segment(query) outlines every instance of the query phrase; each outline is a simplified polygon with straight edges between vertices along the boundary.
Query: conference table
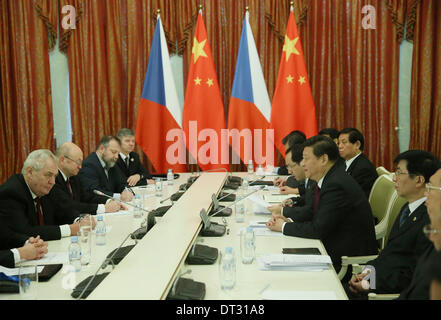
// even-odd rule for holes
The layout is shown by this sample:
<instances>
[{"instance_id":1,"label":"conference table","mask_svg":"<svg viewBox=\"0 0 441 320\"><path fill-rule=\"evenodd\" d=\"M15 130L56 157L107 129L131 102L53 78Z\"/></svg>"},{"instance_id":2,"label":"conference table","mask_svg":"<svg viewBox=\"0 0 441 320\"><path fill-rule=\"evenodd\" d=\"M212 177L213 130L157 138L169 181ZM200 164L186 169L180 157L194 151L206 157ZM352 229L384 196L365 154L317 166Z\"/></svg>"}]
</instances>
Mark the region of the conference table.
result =
<instances>
[{"instance_id":1,"label":"conference table","mask_svg":"<svg viewBox=\"0 0 441 320\"><path fill-rule=\"evenodd\" d=\"M71 295L73 289L79 282L96 273L110 272L86 299L91 300L164 300L176 281L180 276L204 283L206 288L205 300L255 300L271 297L298 299L348 299L332 266L328 269L320 271L268 271L260 270L256 259L250 264L242 264L240 257L240 239L239 232L254 220L264 221L269 219L271 215L254 215L252 202L248 199L242 200L247 204L244 222L236 223L234 205L232 215L224 218L212 216L211 221L227 225L227 233L220 237L203 237L199 235L203 225L200 215L201 209L211 210L212 204L212 194L219 194L229 174L225 172L202 173L196 180L162 217L156 217L156 224L141 240L135 241L129 235L141 226L147 215L135 219L131 206L127 211L103 214L108 229L105 246L97 246L93 235L92 240L91 263L77 272L73 272L68 263L47 282L39 282L38 287L38 299L57 300L74 299ZM230 290L221 290L219 275L219 259L213 265L188 265L184 261L195 243L217 248L220 252L224 252L227 246L231 246L236 257L236 286ZM280 235L256 236L256 255L275 253L282 253L282 248L318 248L323 255L327 254L321 241ZM192 173L181 173L171 186L164 182L161 196L155 195L154 185L134 188L134 192L141 195L144 209L151 210L160 206L172 204L168 197L179 190L179 186L185 183ZM110 252L120 246L134 245L134 248L116 265L108 264L102 268L103 263ZM49 254L67 252L71 239L67 237L60 240L47 242ZM20 299L19 294L0 295L0 299ZM258 190L256 194L264 194L268 191ZM248 173L233 173L243 177ZM229 202L221 202L223 206L228 206Z\"/></svg>"}]
</instances>

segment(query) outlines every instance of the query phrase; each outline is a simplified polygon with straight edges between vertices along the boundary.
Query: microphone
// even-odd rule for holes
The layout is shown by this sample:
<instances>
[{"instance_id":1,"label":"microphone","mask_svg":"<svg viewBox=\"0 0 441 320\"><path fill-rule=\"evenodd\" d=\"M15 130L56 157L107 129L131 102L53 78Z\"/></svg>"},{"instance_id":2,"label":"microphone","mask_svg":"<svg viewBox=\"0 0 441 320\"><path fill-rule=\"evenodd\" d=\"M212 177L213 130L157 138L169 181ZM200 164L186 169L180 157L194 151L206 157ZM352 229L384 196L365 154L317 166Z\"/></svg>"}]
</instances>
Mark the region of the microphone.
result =
<instances>
[{"instance_id":1,"label":"microphone","mask_svg":"<svg viewBox=\"0 0 441 320\"><path fill-rule=\"evenodd\" d=\"M213 217L222 212L228 208L232 207L232 206L248 197L253 194L265 188L265 186L261 185L258 189L254 190L251 192L247 194L240 199L235 201L221 209L217 211L211 215L209 216L212 217Z\"/></svg>"},{"instance_id":2,"label":"microphone","mask_svg":"<svg viewBox=\"0 0 441 320\"><path fill-rule=\"evenodd\" d=\"M147 218L143 221L142 226L142 227L136 230L132 233L132 239L141 239L156 222L154 212L152 211L147 210L142 207L123 201L119 200L100 191L95 189L93 192L98 195L106 197L116 201L118 201L129 206L142 210L142 211L147 212Z\"/></svg>"},{"instance_id":3,"label":"microphone","mask_svg":"<svg viewBox=\"0 0 441 320\"><path fill-rule=\"evenodd\" d=\"M134 207L138 209L142 210L148 213L152 212L141 207L128 202L123 201L116 198L108 195L96 189L92 192L98 195L103 196L116 201L120 202L129 206Z\"/></svg>"},{"instance_id":4,"label":"microphone","mask_svg":"<svg viewBox=\"0 0 441 320\"><path fill-rule=\"evenodd\" d=\"M227 193L222 197L217 200L220 201L229 196L235 193L235 191L234 191L230 193ZM265 176L263 176L259 178L251 181L252 182L249 182L250 187L251 185L251 184L259 181L265 178Z\"/></svg>"},{"instance_id":5,"label":"microphone","mask_svg":"<svg viewBox=\"0 0 441 320\"><path fill-rule=\"evenodd\" d=\"M92 276L87 284L82 291L78 297L78 299L81 299L82 298L84 294L92 283L95 278L100 270L101 269L105 269L108 265L111 262L114 269L114 265L112 261L112 260L114 256L119 250L122 246L127 240L134 232L131 233L129 233L117 249L118 250L115 250L111 256L106 258L103 262L98 268L94 275ZM135 238L135 243L136 245L138 241Z\"/></svg>"}]
</instances>

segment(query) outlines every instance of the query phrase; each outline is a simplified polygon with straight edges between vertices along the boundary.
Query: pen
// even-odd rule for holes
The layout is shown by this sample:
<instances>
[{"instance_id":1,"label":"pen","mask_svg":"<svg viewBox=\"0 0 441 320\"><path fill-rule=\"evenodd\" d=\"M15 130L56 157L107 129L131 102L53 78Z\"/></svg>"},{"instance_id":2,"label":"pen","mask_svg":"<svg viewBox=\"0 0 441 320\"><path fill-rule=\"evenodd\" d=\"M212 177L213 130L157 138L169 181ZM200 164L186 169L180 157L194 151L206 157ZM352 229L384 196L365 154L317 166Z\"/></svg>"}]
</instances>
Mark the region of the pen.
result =
<instances>
[{"instance_id":1,"label":"pen","mask_svg":"<svg viewBox=\"0 0 441 320\"><path fill-rule=\"evenodd\" d=\"M267 288L271 285L268 283L267 285L263 287L261 291L258 293L261 294L267 289L269 289Z\"/></svg>"}]
</instances>

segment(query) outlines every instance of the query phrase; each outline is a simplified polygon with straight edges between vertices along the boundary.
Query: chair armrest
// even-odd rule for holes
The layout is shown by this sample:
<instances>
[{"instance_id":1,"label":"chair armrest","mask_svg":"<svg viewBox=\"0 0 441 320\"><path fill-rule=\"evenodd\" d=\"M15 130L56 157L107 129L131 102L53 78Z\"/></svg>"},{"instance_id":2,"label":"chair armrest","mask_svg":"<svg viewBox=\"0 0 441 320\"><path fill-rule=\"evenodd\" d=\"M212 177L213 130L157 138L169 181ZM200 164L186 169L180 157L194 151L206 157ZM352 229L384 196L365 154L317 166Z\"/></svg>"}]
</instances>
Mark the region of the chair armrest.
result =
<instances>
[{"instance_id":1,"label":"chair armrest","mask_svg":"<svg viewBox=\"0 0 441 320\"><path fill-rule=\"evenodd\" d=\"M342 256L342 265L363 264L365 264L369 261L376 259L379 256L377 255L371 255L369 256L353 256L355 257Z\"/></svg>"},{"instance_id":2,"label":"chair armrest","mask_svg":"<svg viewBox=\"0 0 441 320\"><path fill-rule=\"evenodd\" d=\"M383 294L369 293L368 295L368 299L371 300L391 300L395 299L399 297L399 294Z\"/></svg>"},{"instance_id":3,"label":"chair armrest","mask_svg":"<svg viewBox=\"0 0 441 320\"><path fill-rule=\"evenodd\" d=\"M340 280L342 280L345 276L347 272L348 268L349 265L356 264L364 264L369 261L374 259L379 255L372 255L370 256L356 256L354 257L342 256L342 261L341 268L338 274L339 281Z\"/></svg>"}]
</instances>

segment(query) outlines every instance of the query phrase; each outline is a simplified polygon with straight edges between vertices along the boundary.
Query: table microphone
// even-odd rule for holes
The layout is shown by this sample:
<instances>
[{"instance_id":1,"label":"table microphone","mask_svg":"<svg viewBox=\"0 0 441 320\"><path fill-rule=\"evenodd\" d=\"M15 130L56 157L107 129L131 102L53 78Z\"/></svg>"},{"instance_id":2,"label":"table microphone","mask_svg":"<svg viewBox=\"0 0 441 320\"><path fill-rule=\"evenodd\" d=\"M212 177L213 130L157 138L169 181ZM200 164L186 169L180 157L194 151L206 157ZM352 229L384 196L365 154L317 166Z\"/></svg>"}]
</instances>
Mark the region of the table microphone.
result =
<instances>
[{"instance_id":1,"label":"table microphone","mask_svg":"<svg viewBox=\"0 0 441 320\"><path fill-rule=\"evenodd\" d=\"M113 257L127 240L130 236L132 236L134 232L131 233L130 232L117 249L118 250L115 250L111 256L112 257L106 257L106 258L103 262L98 268L94 275L92 276L87 284L84 288L81 293L78 297L78 299L81 299L84 294L91 284L96 277L100 269L104 269L108 266L109 262L112 262ZM135 238L135 244L138 242Z\"/></svg>"},{"instance_id":2,"label":"table microphone","mask_svg":"<svg viewBox=\"0 0 441 320\"><path fill-rule=\"evenodd\" d=\"M144 227L142 227L136 230L132 233L137 239L142 237L148 231L149 227L150 227L156 223L155 216L154 212L152 211L147 210L142 207L123 201L119 200L100 191L96 189L92 192L98 195L103 196L122 203L133 207L141 210L148 213L147 217L141 225L147 225Z\"/></svg>"},{"instance_id":3,"label":"table microphone","mask_svg":"<svg viewBox=\"0 0 441 320\"><path fill-rule=\"evenodd\" d=\"M215 216L219 213L231 207L237 203L243 200L253 194L259 191L264 189L266 187L262 185L257 189L247 194L240 199L235 201L221 209L210 215L210 217L214 217Z\"/></svg>"},{"instance_id":4,"label":"table microphone","mask_svg":"<svg viewBox=\"0 0 441 320\"><path fill-rule=\"evenodd\" d=\"M222 197L217 200L220 201L229 196L235 193L237 191L234 191L230 193L227 193ZM251 186L251 183L254 183L261 180L265 178L265 176L262 176L261 178L253 180L250 183L249 181L249 186Z\"/></svg>"}]
</instances>

